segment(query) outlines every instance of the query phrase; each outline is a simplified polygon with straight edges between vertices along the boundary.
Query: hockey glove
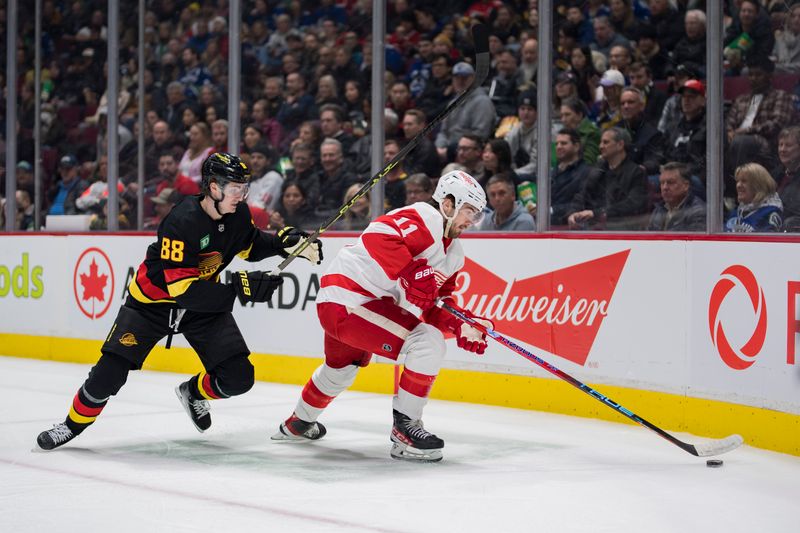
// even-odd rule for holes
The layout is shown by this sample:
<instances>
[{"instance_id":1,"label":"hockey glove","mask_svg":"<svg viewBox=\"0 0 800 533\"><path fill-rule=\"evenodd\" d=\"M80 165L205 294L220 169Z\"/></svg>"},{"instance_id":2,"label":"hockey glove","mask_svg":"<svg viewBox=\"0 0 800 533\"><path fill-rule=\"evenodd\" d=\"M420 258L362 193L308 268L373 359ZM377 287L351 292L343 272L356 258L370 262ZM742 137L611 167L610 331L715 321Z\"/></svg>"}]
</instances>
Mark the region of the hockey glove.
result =
<instances>
[{"instance_id":1,"label":"hockey glove","mask_svg":"<svg viewBox=\"0 0 800 533\"><path fill-rule=\"evenodd\" d=\"M284 257L288 257L306 241L309 235L307 232L301 230L291 226L285 226L276 235L281 245L285 249L280 253ZM308 260L313 263L320 264L323 259L322 246L322 242L316 239L303 249L297 256Z\"/></svg>"},{"instance_id":2,"label":"hockey glove","mask_svg":"<svg viewBox=\"0 0 800 533\"><path fill-rule=\"evenodd\" d=\"M478 329L472 326L468 322L463 322L456 332L457 341L457 345L464 350L481 355L484 353L487 347L486 335ZM476 316L471 313L464 311L468 316L488 329L494 329L494 323L487 319Z\"/></svg>"},{"instance_id":3,"label":"hockey glove","mask_svg":"<svg viewBox=\"0 0 800 533\"><path fill-rule=\"evenodd\" d=\"M274 275L261 271L240 271L234 273L232 283L237 296L241 304L245 304L249 302L266 302L270 300L276 288L283 284L283 277Z\"/></svg>"},{"instance_id":4,"label":"hockey glove","mask_svg":"<svg viewBox=\"0 0 800 533\"><path fill-rule=\"evenodd\" d=\"M418 259L409 263L398 274L398 280L405 293L408 302L418 307L424 311L434 306L438 288L435 278L435 272L433 268L428 265L426 261L422 259Z\"/></svg>"}]
</instances>

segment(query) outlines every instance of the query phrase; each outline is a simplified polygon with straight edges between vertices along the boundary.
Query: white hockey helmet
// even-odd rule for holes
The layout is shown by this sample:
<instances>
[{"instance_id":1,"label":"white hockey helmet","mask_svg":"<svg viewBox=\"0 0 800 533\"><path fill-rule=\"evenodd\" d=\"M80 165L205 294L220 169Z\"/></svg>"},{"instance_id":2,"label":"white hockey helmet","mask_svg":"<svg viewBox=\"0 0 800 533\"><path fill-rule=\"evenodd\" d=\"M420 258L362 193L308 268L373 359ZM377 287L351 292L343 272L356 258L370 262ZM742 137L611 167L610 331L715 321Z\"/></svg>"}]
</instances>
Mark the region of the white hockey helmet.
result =
<instances>
[{"instance_id":1,"label":"white hockey helmet","mask_svg":"<svg viewBox=\"0 0 800 533\"><path fill-rule=\"evenodd\" d=\"M482 212L485 208L487 202L485 193L482 186L470 175L467 172L456 170L447 173L440 178L432 197L435 200L441 205L444 199L448 196L452 196L454 199L455 207L454 216L465 203L472 205L478 212Z\"/></svg>"}]
</instances>

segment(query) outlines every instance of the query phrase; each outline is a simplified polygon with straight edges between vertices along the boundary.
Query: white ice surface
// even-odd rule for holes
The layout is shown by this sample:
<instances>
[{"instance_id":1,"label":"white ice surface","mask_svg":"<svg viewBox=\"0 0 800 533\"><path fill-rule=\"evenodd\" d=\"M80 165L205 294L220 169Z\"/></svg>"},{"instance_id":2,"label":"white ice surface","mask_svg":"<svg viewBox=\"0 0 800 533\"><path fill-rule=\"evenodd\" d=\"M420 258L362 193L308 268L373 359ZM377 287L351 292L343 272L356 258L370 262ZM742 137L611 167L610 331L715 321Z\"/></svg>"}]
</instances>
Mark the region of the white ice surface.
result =
<instances>
[{"instance_id":1,"label":"white ice surface","mask_svg":"<svg viewBox=\"0 0 800 533\"><path fill-rule=\"evenodd\" d=\"M0 531L5 532L285 532L676 532L800 532L800 458L744 447L723 456L725 466L715 469L641 427L510 409L434 401L426 408L425 426L446 440L443 463L413 464L389 458L390 397L346 391L322 416L329 435L315 443L275 443L268 438L293 408L301 387L259 383L245 396L212 403L213 427L203 435L193 429L172 390L185 377L167 373L132 372L124 389L110 402L95 425L71 443L53 452L34 452L36 434L63 419L75 393L89 370L88 366L0 357ZM691 443L702 439L688 435L677 435Z\"/></svg>"}]
</instances>

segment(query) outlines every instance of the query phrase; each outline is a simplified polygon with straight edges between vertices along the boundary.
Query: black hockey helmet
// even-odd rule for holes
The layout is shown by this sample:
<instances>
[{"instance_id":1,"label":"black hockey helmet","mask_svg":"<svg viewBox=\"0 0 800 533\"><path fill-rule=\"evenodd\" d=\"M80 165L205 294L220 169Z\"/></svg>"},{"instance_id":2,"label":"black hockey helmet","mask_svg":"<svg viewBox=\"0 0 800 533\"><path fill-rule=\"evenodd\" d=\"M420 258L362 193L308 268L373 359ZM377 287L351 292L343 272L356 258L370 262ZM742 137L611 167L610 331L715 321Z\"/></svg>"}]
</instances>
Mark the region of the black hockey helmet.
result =
<instances>
[{"instance_id":1,"label":"black hockey helmet","mask_svg":"<svg viewBox=\"0 0 800 533\"><path fill-rule=\"evenodd\" d=\"M251 174L248 168L241 160L238 156L224 152L215 152L208 157L203 163L202 168L202 179L201 186L203 193L208 193L211 181L213 180L223 186L228 182L244 183L246 184L250 182Z\"/></svg>"}]
</instances>

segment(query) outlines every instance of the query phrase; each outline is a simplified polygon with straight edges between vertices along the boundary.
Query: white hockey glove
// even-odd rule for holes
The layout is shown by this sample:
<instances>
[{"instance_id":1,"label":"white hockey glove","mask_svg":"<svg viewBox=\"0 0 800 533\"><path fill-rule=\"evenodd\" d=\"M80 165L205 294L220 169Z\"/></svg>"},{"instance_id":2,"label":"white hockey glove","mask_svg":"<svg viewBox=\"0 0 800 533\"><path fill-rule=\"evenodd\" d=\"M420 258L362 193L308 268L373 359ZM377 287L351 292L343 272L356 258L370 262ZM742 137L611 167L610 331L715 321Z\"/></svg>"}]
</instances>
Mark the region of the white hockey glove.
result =
<instances>
[{"instance_id":1,"label":"white hockey glove","mask_svg":"<svg viewBox=\"0 0 800 533\"><path fill-rule=\"evenodd\" d=\"M481 355L484 353L487 347L486 335L476 328L464 321L456 332L457 338L457 345L464 350ZM490 320L469 314L470 318L484 326L488 329L494 329L494 324Z\"/></svg>"},{"instance_id":2,"label":"white hockey glove","mask_svg":"<svg viewBox=\"0 0 800 533\"><path fill-rule=\"evenodd\" d=\"M284 257L288 257L306 241L309 235L307 232L298 229L292 226L286 226L279 231L276 235L284 249L280 254ZM319 265L323 261L322 241L316 240L307 245L297 256Z\"/></svg>"}]
</instances>

